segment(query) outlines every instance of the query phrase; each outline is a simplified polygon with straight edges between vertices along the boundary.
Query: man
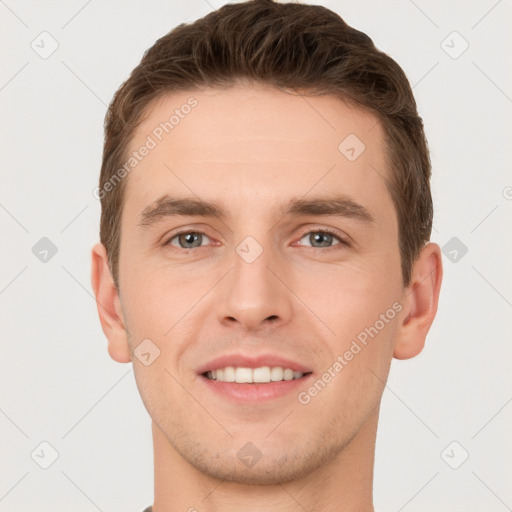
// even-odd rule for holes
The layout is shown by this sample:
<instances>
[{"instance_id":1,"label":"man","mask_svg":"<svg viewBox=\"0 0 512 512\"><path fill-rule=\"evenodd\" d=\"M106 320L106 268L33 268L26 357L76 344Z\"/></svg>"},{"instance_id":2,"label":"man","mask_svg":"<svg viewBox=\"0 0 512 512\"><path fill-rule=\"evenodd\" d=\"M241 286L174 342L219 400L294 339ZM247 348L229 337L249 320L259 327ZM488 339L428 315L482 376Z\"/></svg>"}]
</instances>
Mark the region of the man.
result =
<instances>
[{"instance_id":1,"label":"man","mask_svg":"<svg viewBox=\"0 0 512 512\"><path fill-rule=\"evenodd\" d=\"M440 248L429 241L432 224L429 156L422 123L406 75L391 58L377 50L368 36L348 26L338 15L320 6L257 0L224 6L191 24L182 24L156 42L115 95L106 117L104 150L99 189L102 209L100 242L92 249L92 283L110 356L118 362L132 362L139 391L153 422L155 492L152 512L199 511L373 511L372 489L374 452L380 402L392 358L405 359L419 354L436 313L442 276Z\"/></svg>"}]
</instances>

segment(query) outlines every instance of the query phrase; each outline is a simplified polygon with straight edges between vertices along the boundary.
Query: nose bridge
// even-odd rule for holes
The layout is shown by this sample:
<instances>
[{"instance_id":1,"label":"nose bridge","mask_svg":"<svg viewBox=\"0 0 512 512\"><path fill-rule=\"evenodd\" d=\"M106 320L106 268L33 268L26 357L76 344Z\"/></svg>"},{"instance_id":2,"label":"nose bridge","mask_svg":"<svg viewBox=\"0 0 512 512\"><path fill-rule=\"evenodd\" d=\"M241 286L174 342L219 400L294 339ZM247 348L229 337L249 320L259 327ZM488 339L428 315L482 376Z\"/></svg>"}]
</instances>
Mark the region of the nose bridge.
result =
<instances>
[{"instance_id":1,"label":"nose bridge","mask_svg":"<svg viewBox=\"0 0 512 512\"><path fill-rule=\"evenodd\" d=\"M291 312L290 298L286 292L286 287L276 275L281 273L281 256L274 246L268 228L261 227L256 230L241 230L246 236L234 248L230 273L218 307L219 322L236 321L243 327L247 329L255 329L269 322L287 322ZM255 235L245 234L251 232Z\"/></svg>"}]
</instances>

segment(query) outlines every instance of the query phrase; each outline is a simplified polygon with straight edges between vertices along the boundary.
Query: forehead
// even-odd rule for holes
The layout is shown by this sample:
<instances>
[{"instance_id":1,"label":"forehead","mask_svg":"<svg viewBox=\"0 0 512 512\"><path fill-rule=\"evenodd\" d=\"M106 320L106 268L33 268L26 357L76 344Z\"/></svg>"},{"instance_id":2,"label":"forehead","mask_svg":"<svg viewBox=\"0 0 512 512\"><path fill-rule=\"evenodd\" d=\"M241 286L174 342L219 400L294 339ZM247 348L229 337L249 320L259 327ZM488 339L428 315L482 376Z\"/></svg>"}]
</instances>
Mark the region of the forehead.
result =
<instances>
[{"instance_id":1,"label":"forehead","mask_svg":"<svg viewBox=\"0 0 512 512\"><path fill-rule=\"evenodd\" d=\"M147 106L145 120L136 128L132 142L136 146L148 133L159 143L166 143L173 139L187 152L189 161L200 148L203 159L210 156L220 157L224 151L229 161L238 156L245 161L258 161L273 149L280 148L280 155L295 158L318 160L318 155L322 154L326 160L338 155L338 145L349 132L355 134L363 143L367 141L373 145L380 140L381 133L375 115L366 109L358 108L332 95L317 96L313 97L295 90L288 91L265 85L252 84L217 88L209 87L192 91L161 95ZM257 153L257 139L264 141L266 151L263 155ZM194 130L194 139L189 138L189 128ZM303 146L297 147L298 141L304 141Z\"/></svg>"},{"instance_id":2,"label":"forehead","mask_svg":"<svg viewBox=\"0 0 512 512\"><path fill-rule=\"evenodd\" d=\"M251 208L282 200L284 195L296 197L313 190L317 193L336 190L375 204L380 200L389 203L389 198L377 197L386 194L383 135L381 126L374 114L348 104L332 95L310 97L297 91L286 92L273 87L256 85L238 85L224 88L206 88L163 95L148 105L144 119L136 129L130 144L129 154L138 153L131 168L125 192L125 207L141 211L165 193L171 193L213 199L230 198L233 208ZM249 197L259 200L252 203L242 203Z\"/></svg>"}]
</instances>

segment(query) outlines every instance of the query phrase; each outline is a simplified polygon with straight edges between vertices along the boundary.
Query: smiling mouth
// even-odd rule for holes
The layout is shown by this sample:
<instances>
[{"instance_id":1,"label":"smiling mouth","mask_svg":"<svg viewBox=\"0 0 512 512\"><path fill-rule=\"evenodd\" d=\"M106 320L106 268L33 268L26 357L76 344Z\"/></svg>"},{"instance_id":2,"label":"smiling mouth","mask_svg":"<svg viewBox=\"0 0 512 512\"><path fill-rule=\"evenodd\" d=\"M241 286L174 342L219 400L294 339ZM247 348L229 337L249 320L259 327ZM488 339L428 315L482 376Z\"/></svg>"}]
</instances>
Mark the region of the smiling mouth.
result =
<instances>
[{"instance_id":1,"label":"smiling mouth","mask_svg":"<svg viewBox=\"0 0 512 512\"><path fill-rule=\"evenodd\" d=\"M312 372L303 373L284 367L273 367L265 366L254 368L229 366L205 372L202 375L208 379L220 382L225 382L255 384L269 383L274 382L296 380L300 379L311 374Z\"/></svg>"}]
</instances>

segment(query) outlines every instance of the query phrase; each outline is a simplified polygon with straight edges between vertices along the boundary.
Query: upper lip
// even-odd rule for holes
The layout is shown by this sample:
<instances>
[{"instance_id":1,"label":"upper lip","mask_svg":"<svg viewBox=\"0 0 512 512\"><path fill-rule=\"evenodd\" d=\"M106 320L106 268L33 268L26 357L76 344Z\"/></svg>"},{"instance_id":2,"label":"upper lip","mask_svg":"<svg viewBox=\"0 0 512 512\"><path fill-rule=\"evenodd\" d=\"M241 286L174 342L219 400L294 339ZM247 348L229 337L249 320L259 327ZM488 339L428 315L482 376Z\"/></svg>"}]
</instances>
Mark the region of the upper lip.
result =
<instances>
[{"instance_id":1,"label":"upper lip","mask_svg":"<svg viewBox=\"0 0 512 512\"><path fill-rule=\"evenodd\" d=\"M301 363L292 360L286 357L275 354L264 353L257 355L249 355L237 353L225 354L212 359L198 368L196 373L201 374L206 372L229 366L237 367L254 368L263 367L263 366L288 368L303 373L310 373L313 371Z\"/></svg>"}]
</instances>

